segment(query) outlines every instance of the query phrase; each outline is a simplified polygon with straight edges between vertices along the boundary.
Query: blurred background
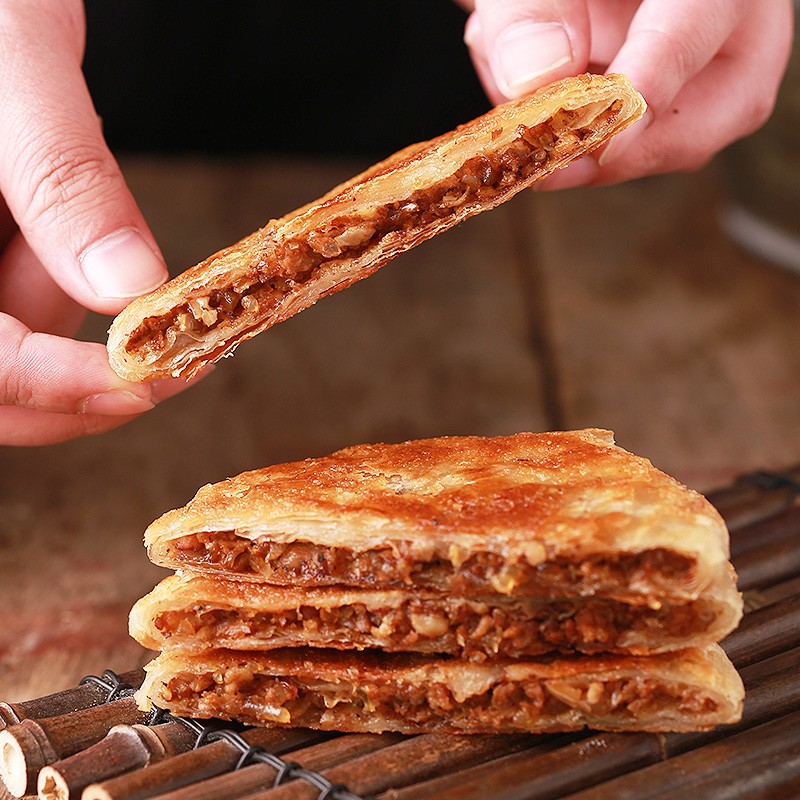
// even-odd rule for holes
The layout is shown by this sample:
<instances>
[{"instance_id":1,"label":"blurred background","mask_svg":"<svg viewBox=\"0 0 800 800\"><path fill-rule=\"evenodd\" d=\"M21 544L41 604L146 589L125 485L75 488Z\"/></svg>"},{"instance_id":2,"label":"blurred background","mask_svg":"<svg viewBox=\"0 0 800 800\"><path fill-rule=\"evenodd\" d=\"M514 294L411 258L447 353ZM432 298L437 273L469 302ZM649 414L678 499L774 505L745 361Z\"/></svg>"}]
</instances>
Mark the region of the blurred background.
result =
<instances>
[{"instance_id":1,"label":"blurred background","mask_svg":"<svg viewBox=\"0 0 800 800\"><path fill-rule=\"evenodd\" d=\"M147 561L140 539L146 526L163 512L186 502L201 484L279 461L323 454L350 444L453 434L494 434L591 426L613 429L620 443L696 489L707 490L754 470L774 470L800 462L800 280L789 259L776 255L775 240L791 255L798 224L798 80L788 78L775 116L762 132L731 149L698 173L652 177L618 186L521 195L396 259L378 273L248 342L194 388L112 433L44 448L0 448L0 690L4 700L44 694L105 666L124 671L145 657L125 632L128 609L162 574ZM315 197L400 147L450 129L489 108L461 40L465 16L450 0L330 3L88 0L86 75L112 148L174 274ZM81 336L103 342L110 319L90 314Z\"/></svg>"},{"instance_id":2,"label":"blurred background","mask_svg":"<svg viewBox=\"0 0 800 800\"><path fill-rule=\"evenodd\" d=\"M174 153L236 154L269 152L382 157L411 143L437 135L489 109L462 41L465 12L447 0L309 2L242 0L226 4L211 0L139 0L135 3L86 0L88 34L84 70L111 148L116 150Z\"/></svg>"}]
</instances>

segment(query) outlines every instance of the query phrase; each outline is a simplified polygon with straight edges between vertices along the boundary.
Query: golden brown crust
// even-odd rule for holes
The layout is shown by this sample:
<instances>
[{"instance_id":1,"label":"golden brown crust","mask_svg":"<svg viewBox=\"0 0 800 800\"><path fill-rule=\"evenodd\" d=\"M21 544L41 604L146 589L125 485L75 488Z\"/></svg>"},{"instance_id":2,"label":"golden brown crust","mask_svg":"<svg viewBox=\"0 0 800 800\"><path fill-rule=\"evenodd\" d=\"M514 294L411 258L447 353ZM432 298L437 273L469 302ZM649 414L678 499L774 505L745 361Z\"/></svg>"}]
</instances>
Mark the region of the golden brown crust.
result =
<instances>
[{"instance_id":1,"label":"golden brown crust","mask_svg":"<svg viewBox=\"0 0 800 800\"><path fill-rule=\"evenodd\" d=\"M170 375L190 377L205 365L232 351L237 344L375 271L394 256L473 215L493 207L573 160L595 149L641 116L645 103L623 75L583 75L562 80L525 98L500 106L480 118L434 140L413 145L335 189L321 199L282 218L212 256L150 294L134 301L113 321L108 340L109 359L117 374L130 380L145 380Z\"/></svg>"},{"instance_id":2,"label":"golden brown crust","mask_svg":"<svg viewBox=\"0 0 800 800\"><path fill-rule=\"evenodd\" d=\"M727 634L738 621L734 608L711 597L680 604L661 603L659 608L591 597L559 598L540 597L513 599L503 596L469 598L406 590L366 590L339 588L299 589L185 574L168 577L134 606L130 618L130 634L148 649L182 649L196 653L210 647L251 651L303 646L342 649L378 648L387 651L449 654L479 660L501 656L516 658L552 652L611 652L641 655L713 644Z\"/></svg>"},{"instance_id":3,"label":"golden brown crust","mask_svg":"<svg viewBox=\"0 0 800 800\"><path fill-rule=\"evenodd\" d=\"M612 433L593 430L519 434L502 437L446 437L395 444L359 445L325 457L269 467L201 488L185 507L166 513L149 527L144 537L151 559L159 565L272 583L307 585L351 585L373 588L427 587L466 595L473 591L497 594L591 594L636 600L695 599L702 593L732 607L737 620L742 605L728 560L727 530L717 511L701 496L654 468L651 463L614 445ZM276 548L293 563L291 570L274 560L252 571L253 555ZM214 561L214 546L229 539L238 547L235 559ZM350 560L322 559L324 553L349 554ZM479 564L485 564L486 581L476 581ZM358 572L359 557L366 566Z\"/></svg>"},{"instance_id":4,"label":"golden brown crust","mask_svg":"<svg viewBox=\"0 0 800 800\"><path fill-rule=\"evenodd\" d=\"M144 709L154 704L182 715L236 719L249 724L311 727L348 731L376 731L482 733L573 730L587 727L614 730L682 731L704 729L740 719L743 694L742 681L719 647L644 657L604 656L542 661L500 661L481 664L419 656L373 653L350 654L319 650L281 650L266 654L245 654L219 650L193 656L169 651L147 666L147 678L136 699Z\"/></svg>"}]
</instances>

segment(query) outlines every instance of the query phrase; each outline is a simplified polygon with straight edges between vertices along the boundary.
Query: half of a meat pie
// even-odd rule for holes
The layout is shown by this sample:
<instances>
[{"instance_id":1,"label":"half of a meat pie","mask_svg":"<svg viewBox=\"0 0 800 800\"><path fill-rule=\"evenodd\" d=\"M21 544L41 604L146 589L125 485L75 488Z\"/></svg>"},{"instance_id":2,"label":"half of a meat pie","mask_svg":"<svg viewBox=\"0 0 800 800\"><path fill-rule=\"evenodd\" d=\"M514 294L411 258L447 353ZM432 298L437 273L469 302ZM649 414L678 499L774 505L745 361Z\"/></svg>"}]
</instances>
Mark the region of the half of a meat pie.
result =
<instances>
[{"instance_id":1,"label":"half of a meat pie","mask_svg":"<svg viewBox=\"0 0 800 800\"><path fill-rule=\"evenodd\" d=\"M335 649L380 649L387 652L412 652L447 654L475 660L498 657L519 658L556 651L588 653L610 652L640 655L708 645L721 640L738 622L738 609L712 595L677 604L667 601L651 605L590 596L512 598L502 595L467 598L424 591L351 589L335 587L299 589L200 576L180 575L168 577L133 607L130 619L131 636L151 650L176 649L198 652L211 648L252 651L305 646Z\"/></svg>"},{"instance_id":2,"label":"half of a meat pie","mask_svg":"<svg viewBox=\"0 0 800 800\"><path fill-rule=\"evenodd\" d=\"M237 720L246 724L306 727L357 732L398 731L402 732L503 733L576 730L585 727L610 730L669 731L701 730L740 720L743 695L742 681L721 649L716 644L705 650L687 650L645 657L623 656L583 656L542 661L489 661L480 663L427 656L366 652L357 654L325 650L282 649L261 654L220 650L191 655L181 651L167 651L146 667L147 677L136 698L144 709L154 704L180 715Z\"/></svg>"},{"instance_id":3,"label":"half of a meat pie","mask_svg":"<svg viewBox=\"0 0 800 800\"><path fill-rule=\"evenodd\" d=\"M683 603L703 596L717 607L730 606L729 619L738 619L742 605L728 557L728 530L711 503L638 457L615 445L611 432L592 429L572 432L526 433L497 437L445 437L401 443L352 446L328 456L268 467L201 488L188 505L167 513L150 525L144 536L151 560L162 566L236 579L300 587L343 586L366 589L422 589L459 596L593 596L658 607L664 602Z\"/></svg>"},{"instance_id":4,"label":"half of a meat pie","mask_svg":"<svg viewBox=\"0 0 800 800\"><path fill-rule=\"evenodd\" d=\"M444 136L406 148L310 204L276 221L212 256L151 293L132 302L116 319L109 330L108 349L111 366L121 377L137 381L172 375L188 377L231 351L243 341L377 270L394 256L480 212L492 208L575 159L592 151L643 115L644 101L623 75L586 75L561 80L528 97L505 104Z\"/></svg>"}]
</instances>

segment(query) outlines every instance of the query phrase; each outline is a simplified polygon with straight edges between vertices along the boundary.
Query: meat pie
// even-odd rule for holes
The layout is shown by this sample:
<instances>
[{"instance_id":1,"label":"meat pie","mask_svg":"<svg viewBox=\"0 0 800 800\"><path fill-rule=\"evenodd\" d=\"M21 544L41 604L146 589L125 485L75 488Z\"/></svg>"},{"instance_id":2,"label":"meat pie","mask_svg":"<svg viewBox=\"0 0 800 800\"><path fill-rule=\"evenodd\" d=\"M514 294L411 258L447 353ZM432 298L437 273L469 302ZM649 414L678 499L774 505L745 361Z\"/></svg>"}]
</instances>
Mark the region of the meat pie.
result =
<instances>
[{"instance_id":1,"label":"meat pie","mask_svg":"<svg viewBox=\"0 0 800 800\"><path fill-rule=\"evenodd\" d=\"M717 645L707 649L649 656L586 656L545 661L499 660L481 663L404 654L368 653L355 654L323 650L280 650L262 654L220 650L191 655L170 650L149 664L138 698L141 707L164 706L181 715L230 719L256 725L294 726L357 732L398 731L408 733L433 732L472 733L563 731L589 727L608 730L667 731L701 730L740 719L743 693L740 677Z\"/></svg>"},{"instance_id":2,"label":"meat pie","mask_svg":"<svg viewBox=\"0 0 800 800\"><path fill-rule=\"evenodd\" d=\"M480 212L492 208L574 160L594 150L643 115L645 103L623 75L584 75L561 80L528 97L502 105L452 132L402 150L313 203L269 224L241 241L217 253L151 293L134 301L116 318L109 332L108 347L111 366L122 378L138 381L173 375L187 377L232 351L239 343L284 320L319 300L369 275L398 254Z\"/></svg>"},{"instance_id":3,"label":"meat pie","mask_svg":"<svg viewBox=\"0 0 800 800\"><path fill-rule=\"evenodd\" d=\"M185 507L164 514L144 534L151 559L161 566L228 578L289 586L427 590L458 596L589 596L658 607L666 601L677 605L705 597L713 608L729 607L726 626L741 615L741 603L728 557L728 531L716 510L701 496L653 467L649 461L615 446L611 432L591 429L571 432L526 433L497 437L446 437L395 444L358 445L324 457L263 468L202 488Z\"/></svg>"},{"instance_id":4,"label":"meat pie","mask_svg":"<svg viewBox=\"0 0 800 800\"><path fill-rule=\"evenodd\" d=\"M702 497L615 444L609 431L588 430L493 437L452 437L350 447L328 456L268 467L202 488L185 507L169 512L149 526L144 537L154 563L179 570L136 604L130 617L130 633L146 647L162 650L137 697L143 708L152 703L181 715L225 718L256 725L295 725L334 730L479 733L572 730L583 728L670 731L703 729L740 718L743 689L739 677L716 642L738 624L743 605L728 558L728 531L714 508Z\"/></svg>"},{"instance_id":5,"label":"meat pie","mask_svg":"<svg viewBox=\"0 0 800 800\"><path fill-rule=\"evenodd\" d=\"M518 658L553 652L648 654L712 644L726 635L738 621L737 609L711 596L677 604L665 602L650 605L588 596L510 598L504 595L469 598L424 591L344 589L337 587L303 590L200 576L182 575L168 577L134 606L130 620L131 633L143 646L156 650L171 648L197 653L209 648L255 651L304 646L344 650L373 648L385 651L447 654L482 661L496 656Z\"/></svg>"}]
</instances>

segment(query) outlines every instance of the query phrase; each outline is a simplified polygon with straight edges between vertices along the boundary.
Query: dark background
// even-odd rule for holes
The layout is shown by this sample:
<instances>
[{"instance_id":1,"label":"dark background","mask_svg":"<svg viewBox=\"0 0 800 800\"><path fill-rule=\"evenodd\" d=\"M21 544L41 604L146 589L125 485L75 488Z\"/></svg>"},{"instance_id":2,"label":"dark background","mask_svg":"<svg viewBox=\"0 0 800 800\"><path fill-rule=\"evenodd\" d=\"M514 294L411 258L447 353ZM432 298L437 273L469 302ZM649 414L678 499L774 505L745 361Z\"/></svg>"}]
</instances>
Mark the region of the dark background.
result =
<instances>
[{"instance_id":1,"label":"dark background","mask_svg":"<svg viewBox=\"0 0 800 800\"><path fill-rule=\"evenodd\" d=\"M113 151L229 153L279 152L379 156L446 131L489 108L462 41L465 13L449 0L348 0L344 2L293 2L289 0L246 0L227 2L204 0L86 0L87 42L85 73L109 143Z\"/></svg>"}]
</instances>

